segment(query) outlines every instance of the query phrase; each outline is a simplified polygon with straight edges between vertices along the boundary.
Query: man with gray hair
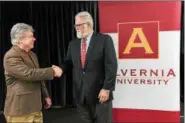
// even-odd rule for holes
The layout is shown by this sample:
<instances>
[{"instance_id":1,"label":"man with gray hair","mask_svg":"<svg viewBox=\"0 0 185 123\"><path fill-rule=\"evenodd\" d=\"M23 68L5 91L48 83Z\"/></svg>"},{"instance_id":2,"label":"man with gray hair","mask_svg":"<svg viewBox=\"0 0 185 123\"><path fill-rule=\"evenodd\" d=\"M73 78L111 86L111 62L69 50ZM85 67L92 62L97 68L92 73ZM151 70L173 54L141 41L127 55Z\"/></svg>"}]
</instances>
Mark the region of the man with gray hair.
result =
<instances>
[{"instance_id":1,"label":"man with gray hair","mask_svg":"<svg viewBox=\"0 0 185 123\"><path fill-rule=\"evenodd\" d=\"M112 38L109 35L97 33L93 31L93 20L91 15L87 12L79 12L75 17L75 27L78 39L71 41L69 45L67 55L63 64L61 67L64 73L69 67L73 67L73 78L74 88L75 92L74 92L78 110L85 123L112 123L112 108L113 92L115 88L115 82L117 70L117 61L116 54Z\"/></svg>"},{"instance_id":2,"label":"man with gray hair","mask_svg":"<svg viewBox=\"0 0 185 123\"><path fill-rule=\"evenodd\" d=\"M61 69L58 67L39 68L39 65L36 54L31 51L34 46L35 38L33 34L33 29L30 25L23 23L16 23L12 28L10 33L12 46L9 51L7 51L4 57L4 71L7 88L6 101L5 99L4 114L6 119L8 123L43 123L42 111L41 113L42 106L41 91L46 101L46 108L49 108L51 105L51 101L47 90L45 85L44 80L51 80L55 77L60 77L62 73Z\"/></svg>"}]
</instances>

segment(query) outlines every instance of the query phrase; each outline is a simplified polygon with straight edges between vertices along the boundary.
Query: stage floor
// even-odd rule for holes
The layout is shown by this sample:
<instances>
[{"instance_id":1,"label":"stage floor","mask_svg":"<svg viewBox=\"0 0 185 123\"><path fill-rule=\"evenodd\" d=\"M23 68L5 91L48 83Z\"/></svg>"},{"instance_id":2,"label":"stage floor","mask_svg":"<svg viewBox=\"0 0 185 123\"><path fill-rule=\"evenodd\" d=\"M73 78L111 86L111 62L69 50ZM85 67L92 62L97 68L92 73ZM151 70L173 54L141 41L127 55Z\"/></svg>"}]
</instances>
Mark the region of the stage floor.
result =
<instances>
[{"instance_id":1,"label":"stage floor","mask_svg":"<svg viewBox=\"0 0 185 123\"><path fill-rule=\"evenodd\" d=\"M44 123L83 123L80 119L78 114L76 108L65 108L63 109L49 109L49 110L44 112ZM2 113L1 111L0 118L0 123L6 123L4 118L2 114ZM184 123L184 117L181 117L181 123ZM184 111L180 113L182 114L180 115L183 115ZM184 110L184 107L183 108Z\"/></svg>"}]
</instances>

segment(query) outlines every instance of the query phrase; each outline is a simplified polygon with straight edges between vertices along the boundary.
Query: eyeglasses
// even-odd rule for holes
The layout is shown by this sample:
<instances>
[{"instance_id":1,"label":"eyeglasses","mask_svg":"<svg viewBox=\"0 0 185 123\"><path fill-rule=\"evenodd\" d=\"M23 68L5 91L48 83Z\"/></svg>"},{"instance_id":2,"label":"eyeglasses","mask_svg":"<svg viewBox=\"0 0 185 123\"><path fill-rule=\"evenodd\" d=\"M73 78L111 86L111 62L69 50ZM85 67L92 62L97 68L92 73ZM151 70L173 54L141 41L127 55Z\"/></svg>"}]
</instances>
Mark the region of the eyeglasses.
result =
<instances>
[{"instance_id":1,"label":"eyeglasses","mask_svg":"<svg viewBox=\"0 0 185 123\"><path fill-rule=\"evenodd\" d=\"M86 22L84 23L74 25L74 28L76 28L81 26L85 24L86 24Z\"/></svg>"}]
</instances>

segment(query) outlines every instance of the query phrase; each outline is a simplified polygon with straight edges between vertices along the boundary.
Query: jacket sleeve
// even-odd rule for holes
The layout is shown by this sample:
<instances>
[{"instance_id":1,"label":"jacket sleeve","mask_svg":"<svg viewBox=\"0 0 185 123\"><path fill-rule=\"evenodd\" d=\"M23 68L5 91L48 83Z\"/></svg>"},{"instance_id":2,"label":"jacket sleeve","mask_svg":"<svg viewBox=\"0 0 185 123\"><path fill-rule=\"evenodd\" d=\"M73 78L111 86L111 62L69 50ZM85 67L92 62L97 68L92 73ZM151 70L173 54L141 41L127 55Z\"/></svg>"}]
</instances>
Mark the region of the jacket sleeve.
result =
<instances>
[{"instance_id":1,"label":"jacket sleeve","mask_svg":"<svg viewBox=\"0 0 185 123\"><path fill-rule=\"evenodd\" d=\"M116 90L115 89L115 84L117 72L117 61L116 54L112 38L108 35L106 35L107 37L104 43L104 63L105 67L104 65L105 71L105 78L103 88L104 89L112 91Z\"/></svg>"},{"instance_id":2,"label":"jacket sleeve","mask_svg":"<svg viewBox=\"0 0 185 123\"><path fill-rule=\"evenodd\" d=\"M35 69L37 68L31 68L25 65L22 59L19 55L15 56L17 55L13 55L11 56L5 55L4 60L4 68L6 72L6 74L8 74L14 76L16 78L27 81L37 81L48 80L52 80L53 78L53 71L52 67L45 68L41 68Z\"/></svg>"}]
</instances>

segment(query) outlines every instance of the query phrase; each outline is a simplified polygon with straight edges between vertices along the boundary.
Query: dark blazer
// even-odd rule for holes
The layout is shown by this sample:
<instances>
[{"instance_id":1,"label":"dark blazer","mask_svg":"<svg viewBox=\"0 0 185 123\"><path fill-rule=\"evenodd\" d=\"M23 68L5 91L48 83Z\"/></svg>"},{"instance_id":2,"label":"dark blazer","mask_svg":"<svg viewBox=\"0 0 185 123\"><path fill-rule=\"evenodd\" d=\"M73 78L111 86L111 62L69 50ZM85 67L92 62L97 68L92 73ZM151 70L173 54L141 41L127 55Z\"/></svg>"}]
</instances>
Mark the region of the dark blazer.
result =
<instances>
[{"instance_id":1,"label":"dark blazer","mask_svg":"<svg viewBox=\"0 0 185 123\"><path fill-rule=\"evenodd\" d=\"M37 56L32 52L30 51L29 55L27 54L21 49L17 46L14 46L5 54L4 59L5 78L7 86L7 92L5 102L4 110L4 114L8 116L17 116L27 114L29 113L41 111L42 107L41 94L41 89L44 97L48 97L49 96L45 84L43 80L52 80L53 78L53 69L51 68L47 68L37 69L39 68L39 64L37 60Z\"/></svg>"},{"instance_id":2,"label":"dark blazer","mask_svg":"<svg viewBox=\"0 0 185 123\"><path fill-rule=\"evenodd\" d=\"M74 40L69 43L67 55L63 65L61 66L64 72L68 69L66 68L72 67L73 69L73 80L74 88L75 92L74 92L77 103L79 103L83 104L84 100L84 98L86 99L87 103L92 104L96 103L99 101L98 96L99 93L102 88L109 90L110 90L110 96L109 100L113 99L112 91L114 91L115 87L116 76L117 70L117 60L112 38L109 35L97 33L93 33L90 42L87 52L85 64L85 68L83 70L81 66L80 56L81 40L79 39Z\"/></svg>"}]
</instances>

